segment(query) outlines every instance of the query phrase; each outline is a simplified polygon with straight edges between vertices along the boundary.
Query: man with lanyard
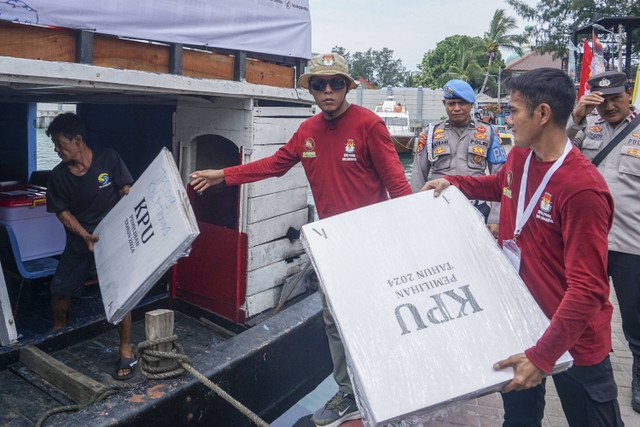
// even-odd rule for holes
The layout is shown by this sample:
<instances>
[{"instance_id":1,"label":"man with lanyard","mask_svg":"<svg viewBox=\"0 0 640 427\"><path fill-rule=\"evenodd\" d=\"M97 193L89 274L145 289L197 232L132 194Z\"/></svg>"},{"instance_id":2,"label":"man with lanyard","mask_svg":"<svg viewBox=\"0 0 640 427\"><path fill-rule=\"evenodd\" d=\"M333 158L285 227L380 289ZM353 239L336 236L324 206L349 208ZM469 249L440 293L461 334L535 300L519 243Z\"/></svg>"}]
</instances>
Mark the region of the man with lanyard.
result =
<instances>
[{"instance_id":1,"label":"man with lanyard","mask_svg":"<svg viewBox=\"0 0 640 427\"><path fill-rule=\"evenodd\" d=\"M302 75L299 80L300 86L308 88L322 112L302 123L292 138L272 156L250 163L221 170L205 170L192 173L194 190L200 191L225 181L227 185L238 185L284 174L297 163L301 162L309 182L320 219L386 200L388 196L397 197L408 195L412 192L384 121L372 111L356 105L350 105L346 100L347 91L358 86L348 74L346 61L337 53L314 56L310 62L310 72ZM334 369L333 374L340 390L326 405L314 414L311 420L318 426L338 426L344 421L361 418L353 395L353 388L347 373L344 350L334 322L323 297L323 313Z\"/></svg>"},{"instance_id":2,"label":"man with lanyard","mask_svg":"<svg viewBox=\"0 0 640 427\"><path fill-rule=\"evenodd\" d=\"M57 115L45 131L54 143L56 152L62 160L52 171L49 179L47 191L47 211L55 214L65 227L67 241L55 274L50 284L53 319L53 331L65 326L71 297L78 297L82 295L85 282L95 267L93 251L94 244L99 238L91 233L101 220L121 198L128 193L133 180L126 166L114 150L89 149L84 140L85 131L81 117L69 112ZM112 374L116 380L125 380L133 377L137 361L132 351L130 338L131 324L131 315L129 312L117 326L120 337L120 362Z\"/></svg>"},{"instance_id":3,"label":"man with lanyard","mask_svg":"<svg viewBox=\"0 0 640 427\"><path fill-rule=\"evenodd\" d=\"M514 378L502 389L505 413L504 426L540 426L544 413L545 375L550 374L557 360L564 352L569 351L575 363L568 371L554 375L554 383L570 426L623 426L617 402L617 389L610 364L612 306L608 300L610 290L606 272L607 236L613 220L613 201L605 181L595 168L568 140L565 127L575 101L575 88L567 75L558 69L540 68L512 78L505 83L512 91L510 106L515 146L499 174L481 177L451 176L426 183L423 190L434 189L435 196L451 184L455 185L468 197L502 202L498 242L543 311L550 319L550 325L534 346L495 364L494 369L514 368Z\"/></svg>"},{"instance_id":4,"label":"man with lanyard","mask_svg":"<svg viewBox=\"0 0 640 427\"><path fill-rule=\"evenodd\" d=\"M437 179L449 174L476 176L483 176L488 172L494 174L498 172L506 160L507 156L498 134L492 126L471 117L471 111L477 96L469 84L460 80L451 80L444 85L444 104L448 119L429 126L419 137L411 177L411 187L414 192L419 191L428 179L431 171L431 179ZM491 206L484 201L473 201L474 205L484 216L490 230L495 237L498 233L499 203L495 203Z\"/></svg>"},{"instance_id":5,"label":"man with lanyard","mask_svg":"<svg viewBox=\"0 0 640 427\"><path fill-rule=\"evenodd\" d=\"M614 199L615 207L613 226L609 234L608 273L612 280L620 308L623 330L633 356L632 377L632 406L635 411L640 412L640 211L637 204L640 187L640 119L634 121L638 114L630 103L632 98L632 88L627 83L626 73L615 71L608 71L595 76L588 80L592 92L581 98L568 123L567 129L568 135L585 156L595 164L607 183ZM610 143L613 144L610 152L599 155ZM598 115L590 115L597 108Z\"/></svg>"}]
</instances>

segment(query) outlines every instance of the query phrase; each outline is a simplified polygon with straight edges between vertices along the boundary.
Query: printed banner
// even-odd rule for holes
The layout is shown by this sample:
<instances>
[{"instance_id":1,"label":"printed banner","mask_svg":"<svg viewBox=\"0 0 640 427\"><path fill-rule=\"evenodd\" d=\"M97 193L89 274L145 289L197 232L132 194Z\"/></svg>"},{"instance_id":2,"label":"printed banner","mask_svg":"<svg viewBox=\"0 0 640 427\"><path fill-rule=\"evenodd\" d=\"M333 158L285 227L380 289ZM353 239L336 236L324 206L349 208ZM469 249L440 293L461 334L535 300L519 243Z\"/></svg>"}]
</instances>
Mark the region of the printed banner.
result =
<instances>
[{"instance_id":1,"label":"printed banner","mask_svg":"<svg viewBox=\"0 0 640 427\"><path fill-rule=\"evenodd\" d=\"M93 31L98 33L172 43L247 51L302 58L311 58L311 26L308 0L138 0L134 1L116 0L105 1L91 0L0 0L0 19L10 21Z\"/></svg>"},{"instance_id":2,"label":"printed banner","mask_svg":"<svg viewBox=\"0 0 640 427\"><path fill-rule=\"evenodd\" d=\"M575 56L577 49L577 48L573 43L572 41L569 41L569 55L568 74L572 81L573 82L577 81L576 80L576 61Z\"/></svg>"},{"instance_id":3,"label":"printed banner","mask_svg":"<svg viewBox=\"0 0 640 427\"><path fill-rule=\"evenodd\" d=\"M592 67L591 65L592 71L592 75L594 76L602 73L606 71L605 66L604 60L603 47L596 34L592 32L593 38L593 48Z\"/></svg>"}]
</instances>

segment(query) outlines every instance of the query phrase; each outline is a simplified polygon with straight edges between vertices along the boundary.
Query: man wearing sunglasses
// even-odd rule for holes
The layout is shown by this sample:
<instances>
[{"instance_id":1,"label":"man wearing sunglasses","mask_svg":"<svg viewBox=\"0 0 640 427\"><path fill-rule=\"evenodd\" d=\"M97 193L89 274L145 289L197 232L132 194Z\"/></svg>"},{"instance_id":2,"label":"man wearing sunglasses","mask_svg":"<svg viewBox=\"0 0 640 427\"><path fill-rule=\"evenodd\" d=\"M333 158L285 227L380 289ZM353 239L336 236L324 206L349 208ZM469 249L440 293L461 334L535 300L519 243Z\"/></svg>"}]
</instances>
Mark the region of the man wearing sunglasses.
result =
<instances>
[{"instance_id":1,"label":"man wearing sunglasses","mask_svg":"<svg viewBox=\"0 0 640 427\"><path fill-rule=\"evenodd\" d=\"M270 157L243 165L217 170L196 171L189 176L195 179L191 184L198 192L225 181L227 185L238 185L276 176L282 176L298 162L302 163L312 191L320 219L386 200L390 197L399 197L412 193L388 131L383 120L369 109L347 103L346 95L349 90L357 87L357 83L349 76L345 59L335 53L314 56L310 62L310 72L302 75L299 80L300 87L308 88L322 112L303 122L291 140ZM353 388L347 373L344 349L332 317L323 296L323 313L334 369L333 375L338 385L339 392L312 416L312 420L317 426L334 427L345 421L361 418L353 395Z\"/></svg>"}]
</instances>

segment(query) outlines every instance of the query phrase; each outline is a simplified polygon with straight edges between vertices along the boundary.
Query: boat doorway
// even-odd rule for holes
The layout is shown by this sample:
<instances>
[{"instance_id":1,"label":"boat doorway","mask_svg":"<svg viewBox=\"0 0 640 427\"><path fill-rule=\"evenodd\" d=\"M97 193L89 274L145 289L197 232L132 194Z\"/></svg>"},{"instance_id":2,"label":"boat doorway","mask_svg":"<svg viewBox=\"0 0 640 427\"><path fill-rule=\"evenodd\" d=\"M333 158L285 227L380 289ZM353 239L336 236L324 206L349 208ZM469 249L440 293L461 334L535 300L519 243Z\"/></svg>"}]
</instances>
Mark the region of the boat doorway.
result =
<instances>
[{"instance_id":1,"label":"boat doorway","mask_svg":"<svg viewBox=\"0 0 640 427\"><path fill-rule=\"evenodd\" d=\"M193 243L189 257L180 259L175 269L173 296L204 310L236 323L245 323L245 313L240 307L244 302L246 290L247 244L247 234L238 232L239 206L239 186L227 186L222 182L198 194L189 186L187 192L200 228L200 234ZM210 169L219 169L240 164L240 150L234 142L219 135L206 134L197 137L189 143L195 154L195 170Z\"/></svg>"}]
</instances>

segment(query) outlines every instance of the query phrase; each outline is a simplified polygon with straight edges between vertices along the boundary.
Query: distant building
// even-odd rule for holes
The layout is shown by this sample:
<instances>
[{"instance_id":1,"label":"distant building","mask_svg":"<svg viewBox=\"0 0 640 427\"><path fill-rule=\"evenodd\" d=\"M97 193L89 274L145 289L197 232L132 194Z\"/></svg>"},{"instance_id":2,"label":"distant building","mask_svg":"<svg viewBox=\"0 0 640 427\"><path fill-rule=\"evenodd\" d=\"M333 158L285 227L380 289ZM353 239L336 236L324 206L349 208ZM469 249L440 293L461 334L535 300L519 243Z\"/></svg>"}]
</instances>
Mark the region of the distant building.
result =
<instances>
[{"instance_id":1,"label":"distant building","mask_svg":"<svg viewBox=\"0 0 640 427\"><path fill-rule=\"evenodd\" d=\"M560 58L554 59L552 53L540 53L533 50L529 50L521 56L513 55L508 58L503 72L511 73L511 75L517 75L534 69L546 67L562 69L562 62Z\"/></svg>"}]
</instances>

